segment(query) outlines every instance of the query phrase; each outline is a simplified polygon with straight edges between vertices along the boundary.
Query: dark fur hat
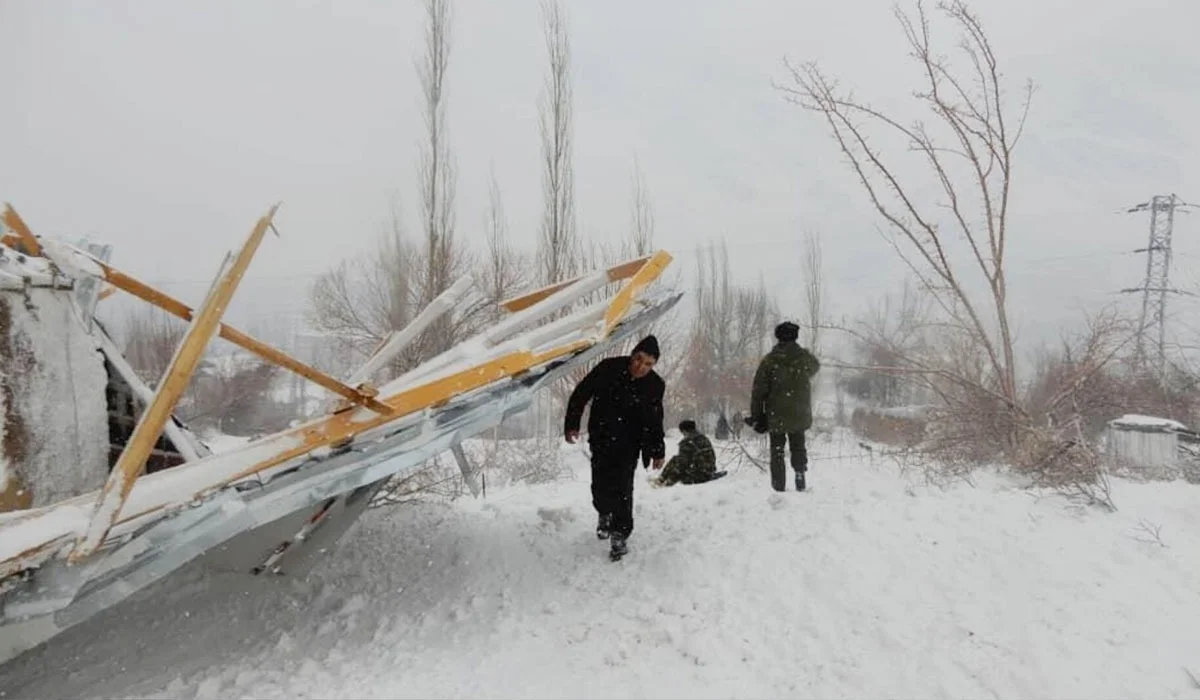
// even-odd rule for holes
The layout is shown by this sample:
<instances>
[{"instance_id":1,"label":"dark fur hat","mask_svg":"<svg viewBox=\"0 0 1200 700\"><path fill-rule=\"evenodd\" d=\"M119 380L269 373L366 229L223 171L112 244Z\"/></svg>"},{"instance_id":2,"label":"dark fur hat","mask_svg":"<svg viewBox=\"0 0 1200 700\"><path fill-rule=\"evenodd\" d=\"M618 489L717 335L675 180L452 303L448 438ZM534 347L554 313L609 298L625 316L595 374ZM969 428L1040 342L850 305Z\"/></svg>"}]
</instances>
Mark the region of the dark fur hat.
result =
<instances>
[{"instance_id":1,"label":"dark fur hat","mask_svg":"<svg viewBox=\"0 0 1200 700\"><path fill-rule=\"evenodd\" d=\"M776 326L774 333L777 340L784 342L797 341L799 334L799 326L793 322L785 321Z\"/></svg>"},{"instance_id":2,"label":"dark fur hat","mask_svg":"<svg viewBox=\"0 0 1200 700\"><path fill-rule=\"evenodd\" d=\"M637 344L632 350L630 354L634 354L638 352L643 352L658 360L660 356L660 351L657 339L654 335L648 335L640 341Z\"/></svg>"}]
</instances>

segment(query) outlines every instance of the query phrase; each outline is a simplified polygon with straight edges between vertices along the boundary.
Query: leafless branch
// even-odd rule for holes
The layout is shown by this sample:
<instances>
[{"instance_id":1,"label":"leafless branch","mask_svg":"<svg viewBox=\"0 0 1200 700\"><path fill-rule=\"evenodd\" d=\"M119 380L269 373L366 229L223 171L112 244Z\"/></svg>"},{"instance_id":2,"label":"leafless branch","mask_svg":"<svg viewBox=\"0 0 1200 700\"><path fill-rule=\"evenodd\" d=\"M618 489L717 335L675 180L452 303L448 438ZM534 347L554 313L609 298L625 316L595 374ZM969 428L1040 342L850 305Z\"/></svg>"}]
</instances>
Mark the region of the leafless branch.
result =
<instances>
[{"instance_id":1,"label":"leafless branch","mask_svg":"<svg viewBox=\"0 0 1200 700\"><path fill-rule=\"evenodd\" d=\"M797 65L784 61L792 82L779 88L799 107L820 114L875 209L904 244L895 248L948 315L954 316L969 333L961 339L985 358L977 387L1002 396L1007 406L1018 407L1018 390L1004 266L1013 155L1028 110L1030 87L1017 117L1017 129L1011 130L995 53L978 20L960 0L938 4L939 11L962 34L958 47L971 71L965 77L933 49L931 23L922 3L917 2L915 16L898 9L896 14L913 58L922 69L925 85L912 96L933 115L935 121L906 124L845 92L814 63ZM922 160L945 198L931 207L918 199L919 183L901 176L895 158L887 156L869 135L875 126L903 140ZM971 267L980 274L989 292L984 300L971 293L967 277ZM969 263L955 258L950 243L953 236L967 243ZM949 222L942 223L942 211L949 212Z\"/></svg>"},{"instance_id":2,"label":"leafless branch","mask_svg":"<svg viewBox=\"0 0 1200 700\"><path fill-rule=\"evenodd\" d=\"M541 136L542 140L544 209L538 254L543 285L564 280L576 271L575 259L578 249L575 227L573 155L573 95L569 33L565 11L559 0L542 0L545 39L549 57L549 69L544 92L539 101Z\"/></svg>"}]
</instances>

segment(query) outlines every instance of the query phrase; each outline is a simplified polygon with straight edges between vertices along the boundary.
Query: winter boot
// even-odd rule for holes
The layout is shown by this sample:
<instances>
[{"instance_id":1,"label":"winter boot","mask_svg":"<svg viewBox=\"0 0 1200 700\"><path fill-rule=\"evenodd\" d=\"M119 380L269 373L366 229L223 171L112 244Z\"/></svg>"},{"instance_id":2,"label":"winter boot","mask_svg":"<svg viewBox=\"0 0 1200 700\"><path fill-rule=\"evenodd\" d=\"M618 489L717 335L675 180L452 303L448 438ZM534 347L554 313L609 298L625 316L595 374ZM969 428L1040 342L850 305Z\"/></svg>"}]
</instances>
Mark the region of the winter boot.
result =
<instances>
[{"instance_id":1,"label":"winter boot","mask_svg":"<svg viewBox=\"0 0 1200 700\"><path fill-rule=\"evenodd\" d=\"M602 514L599 517L596 533L597 538L602 540L610 538L611 522L612 518L611 514Z\"/></svg>"},{"instance_id":2,"label":"winter boot","mask_svg":"<svg viewBox=\"0 0 1200 700\"><path fill-rule=\"evenodd\" d=\"M627 553L628 549L626 539L618 535L612 535L611 542L610 561L618 561Z\"/></svg>"},{"instance_id":3,"label":"winter boot","mask_svg":"<svg viewBox=\"0 0 1200 700\"><path fill-rule=\"evenodd\" d=\"M801 492L806 490L806 472L797 472L795 476L795 482L796 490Z\"/></svg>"}]
</instances>

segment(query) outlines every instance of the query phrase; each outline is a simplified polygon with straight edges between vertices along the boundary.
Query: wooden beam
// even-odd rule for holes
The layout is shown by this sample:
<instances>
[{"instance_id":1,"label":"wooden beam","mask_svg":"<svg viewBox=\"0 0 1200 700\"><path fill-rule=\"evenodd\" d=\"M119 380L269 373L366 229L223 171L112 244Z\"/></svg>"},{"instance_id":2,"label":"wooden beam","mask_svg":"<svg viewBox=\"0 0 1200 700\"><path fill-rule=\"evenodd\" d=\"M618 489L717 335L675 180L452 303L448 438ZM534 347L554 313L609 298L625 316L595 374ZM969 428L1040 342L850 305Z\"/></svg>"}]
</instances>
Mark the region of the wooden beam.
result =
<instances>
[{"instance_id":1,"label":"wooden beam","mask_svg":"<svg viewBox=\"0 0 1200 700\"><path fill-rule=\"evenodd\" d=\"M332 377L251 336L221 322L218 326L218 336L270 362L302 376L336 394L379 413L386 413L387 407L367 394L343 383ZM101 270L103 278L114 287L146 301L171 314L186 321L193 320L193 310L183 302L123 272L116 268L81 251L73 250L76 254L83 256Z\"/></svg>"},{"instance_id":2,"label":"wooden beam","mask_svg":"<svg viewBox=\"0 0 1200 700\"><path fill-rule=\"evenodd\" d=\"M672 259L671 255L665 251L658 251L647 259L644 263L628 280L614 298L605 315L604 324L604 334L607 335L617 323L625 317L637 296L651 283L660 276L662 272Z\"/></svg>"},{"instance_id":3,"label":"wooden beam","mask_svg":"<svg viewBox=\"0 0 1200 700\"><path fill-rule=\"evenodd\" d=\"M37 239L21 217L9 203L5 203L4 210L0 217L4 223L17 237L18 249L29 255L42 256L42 247ZM6 237L5 244L12 245Z\"/></svg>"},{"instance_id":4,"label":"wooden beam","mask_svg":"<svg viewBox=\"0 0 1200 700\"><path fill-rule=\"evenodd\" d=\"M267 345L237 330L221 324L220 336L254 353L263 359L290 370L323 387L355 403L363 406L379 414L390 415L390 409L368 393L356 389L345 384L313 367L299 361L282 351Z\"/></svg>"},{"instance_id":5,"label":"wooden beam","mask_svg":"<svg viewBox=\"0 0 1200 700\"><path fill-rule=\"evenodd\" d=\"M77 562L91 554L101 545L119 516L122 508L167 422L171 420L174 408L187 386L219 324L220 319L242 279L278 207L274 205L257 223L231 265L222 271L176 351L151 401L144 411L117 463L113 468L97 500L87 529L77 540L68 558L69 562Z\"/></svg>"},{"instance_id":6,"label":"wooden beam","mask_svg":"<svg viewBox=\"0 0 1200 700\"><path fill-rule=\"evenodd\" d=\"M501 307L511 312L515 312L530 306L577 282L585 276L581 276L544 287L514 298L509 299L500 303ZM607 273L610 282L620 281L629 277L636 273L651 256L648 256L618 264L608 268Z\"/></svg>"}]
</instances>

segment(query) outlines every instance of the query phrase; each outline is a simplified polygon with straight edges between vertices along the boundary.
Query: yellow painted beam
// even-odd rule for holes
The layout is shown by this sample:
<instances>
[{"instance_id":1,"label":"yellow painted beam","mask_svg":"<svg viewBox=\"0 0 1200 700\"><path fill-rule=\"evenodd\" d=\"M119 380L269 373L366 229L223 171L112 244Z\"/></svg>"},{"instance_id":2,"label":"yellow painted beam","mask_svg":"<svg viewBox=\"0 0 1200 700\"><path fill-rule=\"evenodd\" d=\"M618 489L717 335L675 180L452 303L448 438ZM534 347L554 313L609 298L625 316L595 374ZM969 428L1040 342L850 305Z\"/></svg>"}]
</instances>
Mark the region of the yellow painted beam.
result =
<instances>
[{"instance_id":1,"label":"yellow painted beam","mask_svg":"<svg viewBox=\"0 0 1200 700\"><path fill-rule=\"evenodd\" d=\"M605 314L604 325L605 336L627 315L636 297L640 295L643 290L660 276L665 267L671 262L672 256L665 251L658 251L651 256L645 262L628 280L614 298Z\"/></svg>"},{"instance_id":2,"label":"yellow painted beam","mask_svg":"<svg viewBox=\"0 0 1200 700\"><path fill-rule=\"evenodd\" d=\"M511 312L516 312L533 305L579 281L582 277L572 279L556 283L504 301L500 303L501 307ZM627 278L636 273L651 256L645 257L622 263L608 268L607 273L610 281L619 281Z\"/></svg>"},{"instance_id":3,"label":"yellow painted beam","mask_svg":"<svg viewBox=\"0 0 1200 700\"><path fill-rule=\"evenodd\" d=\"M221 318L271 223L278 206L274 205L257 223L232 264L219 278L181 342L150 403L146 408L97 499L88 530L77 539L68 560L76 562L92 553L101 545L120 515L120 511L166 423L171 417L175 406L187 387L207 345L215 333Z\"/></svg>"},{"instance_id":4,"label":"yellow painted beam","mask_svg":"<svg viewBox=\"0 0 1200 700\"><path fill-rule=\"evenodd\" d=\"M9 236L5 236L4 243L29 255L42 256L42 248L36 237L11 205L6 202L3 212L0 216L4 223L16 236L16 241L12 240Z\"/></svg>"}]
</instances>

